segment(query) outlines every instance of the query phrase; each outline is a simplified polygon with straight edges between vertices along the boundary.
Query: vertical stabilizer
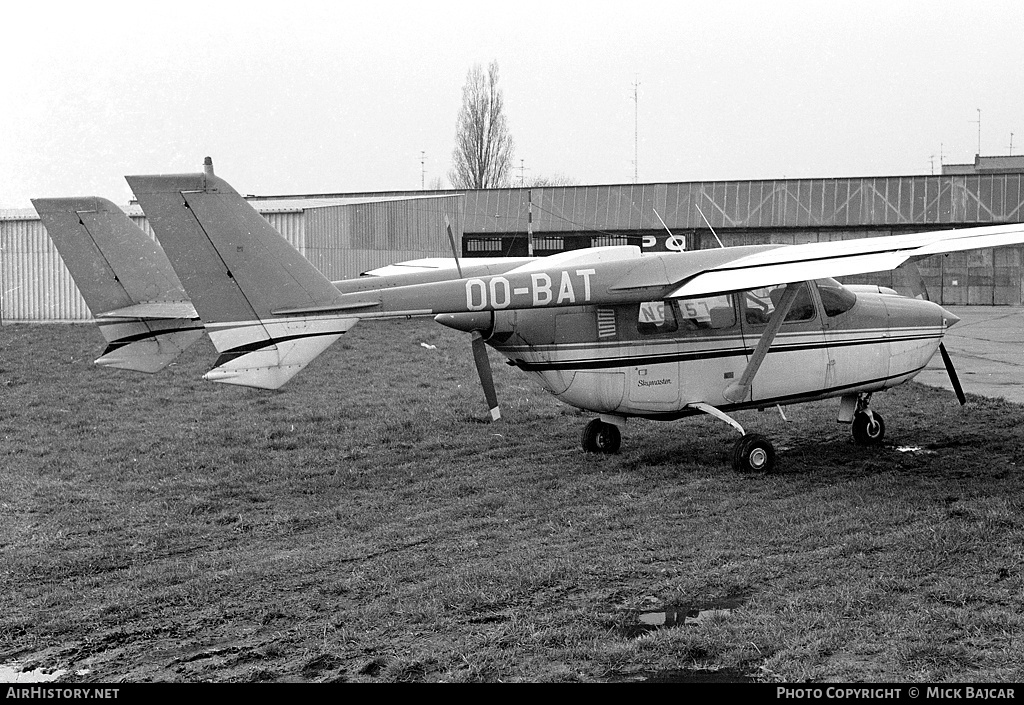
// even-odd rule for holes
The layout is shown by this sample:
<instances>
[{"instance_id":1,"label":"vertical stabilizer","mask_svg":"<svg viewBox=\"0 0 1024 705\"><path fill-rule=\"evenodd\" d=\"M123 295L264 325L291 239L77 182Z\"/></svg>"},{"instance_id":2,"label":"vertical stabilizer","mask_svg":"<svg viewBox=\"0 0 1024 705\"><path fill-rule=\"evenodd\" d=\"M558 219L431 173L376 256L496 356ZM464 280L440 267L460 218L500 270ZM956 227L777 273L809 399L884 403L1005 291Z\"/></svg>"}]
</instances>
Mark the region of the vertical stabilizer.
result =
<instances>
[{"instance_id":1,"label":"vertical stabilizer","mask_svg":"<svg viewBox=\"0 0 1024 705\"><path fill-rule=\"evenodd\" d=\"M336 288L225 181L215 176L209 163L203 173L159 176L130 176L126 177L200 316L221 357L205 378L215 381L277 389L356 323L356 319L337 314L287 315L280 311L330 306L342 297Z\"/></svg>"},{"instance_id":2,"label":"vertical stabilizer","mask_svg":"<svg viewBox=\"0 0 1024 705\"><path fill-rule=\"evenodd\" d=\"M157 243L130 220L124 212L109 200L96 197L33 199L32 203L109 345L95 364L152 373L161 370L204 333L202 325L168 259Z\"/></svg>"}]
</instances>

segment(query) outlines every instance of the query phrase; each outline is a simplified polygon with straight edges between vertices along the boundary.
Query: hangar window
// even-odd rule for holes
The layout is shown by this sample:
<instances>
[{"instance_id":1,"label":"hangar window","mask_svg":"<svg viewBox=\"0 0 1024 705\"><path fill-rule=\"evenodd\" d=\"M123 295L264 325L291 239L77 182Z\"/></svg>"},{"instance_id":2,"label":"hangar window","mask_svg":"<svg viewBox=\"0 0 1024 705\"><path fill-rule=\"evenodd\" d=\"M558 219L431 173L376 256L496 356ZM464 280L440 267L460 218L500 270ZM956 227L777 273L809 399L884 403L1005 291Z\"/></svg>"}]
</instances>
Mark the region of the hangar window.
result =
<instances>
[{"instance_id":1,"label":"hangar window","mask_svg":"<svg viewBox=\"0 0 1024 705\"><path fill-rule=\"evenodd\" d=\"M495 252L500 253L502 249L502 243L501 238L495 237L487 237L485 238L465 238L465 247L467 253L474 252Z\"/></svg>"},{"instance_id":2,"label":"hangar window","mask_svg":"<svg viewBox=\"0 0 1024 705\"><path fill-rule=\"evenodd\" d=\"M606 236L593 236L591 246L593 247L630 245L628 236L620 236L608 235Z\"/></svg>"},{"instance_id":3,"label":"hangar window","mask_svg":"<svg viewBox=\"0 0 1024 705\"><path fill-rule=\"evenodd\" d=\"M533 241L534 253L541 250L548 251L564 251L564 241L562 237L534 237Z\"/></svg>"}]
</instances>

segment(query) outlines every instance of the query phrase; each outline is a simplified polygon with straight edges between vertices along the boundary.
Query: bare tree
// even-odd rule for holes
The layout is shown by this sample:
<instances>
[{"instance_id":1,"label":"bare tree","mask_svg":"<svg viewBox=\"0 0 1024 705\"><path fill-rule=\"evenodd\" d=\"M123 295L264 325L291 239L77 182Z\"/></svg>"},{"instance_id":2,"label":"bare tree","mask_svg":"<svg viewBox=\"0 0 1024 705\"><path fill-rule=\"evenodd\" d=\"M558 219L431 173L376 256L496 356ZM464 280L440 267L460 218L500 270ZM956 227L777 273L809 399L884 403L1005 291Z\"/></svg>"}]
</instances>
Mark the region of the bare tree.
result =
<instances>
[{"instance_id":1,"label":"bare tree","mask_svg":"<svg viewBox=\"0 0 1024 705\"><path fill-rule=\"evenodd\" d=\"M492 61L485 74L480 64L474 65L468 73L466 83L463 88L463 103L458 117L456 139L456 146L453 152L453 167L449 174L449 180L455 188L493 188L509 186L514 142L509 132L503 108L503 95L498 86L498 66L496 61Z\"/></svg>"},{"instance_id":2,"label":"bare tree","mask_svg":"<svg viewBox=\"0 0 1024 705\"><path fill-rule=\"evenodd\" d=\"M550 176L540 176L524 180L523 186L534 188L565 186L574 186L579 184L578 180L560 173L557 173Z\"/></svg>"}]
</instances>

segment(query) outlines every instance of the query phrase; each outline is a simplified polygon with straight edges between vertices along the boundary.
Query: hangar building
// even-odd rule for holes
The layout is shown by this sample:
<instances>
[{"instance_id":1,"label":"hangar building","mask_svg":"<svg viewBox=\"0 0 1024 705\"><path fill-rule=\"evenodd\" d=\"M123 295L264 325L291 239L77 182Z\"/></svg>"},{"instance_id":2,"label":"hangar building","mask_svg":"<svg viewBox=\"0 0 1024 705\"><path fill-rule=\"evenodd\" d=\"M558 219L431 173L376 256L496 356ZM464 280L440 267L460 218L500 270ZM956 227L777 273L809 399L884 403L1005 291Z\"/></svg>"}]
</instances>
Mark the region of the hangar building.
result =
<instances>
[{"instance_id":1,"label":"hangar building","mask_svg":"<svg viewBox=\"0 0 1024 705\"><path fill-rule=\"evenodd\" d=\"M385 263L430 256L451 256L444 220L448 220L464 257L542 255L596 245L637 244L647 251L702 248L757 243L801 243L1024 221L1024 157L977 157L973 164L945 165L941 175L696 182L446 191L249 197L250 203L330 279L344 279ZM86 320L92 317L34 211L0 211L0 316L3 321ZM932 298L944 304L1021 305L1024 288L1024 245L929 257L920 267ZM894 285L892 273L863 276L856 281ZM145 231L151 232L140 208L132 204L125 210Z\"/></svg>"}]
</instances>

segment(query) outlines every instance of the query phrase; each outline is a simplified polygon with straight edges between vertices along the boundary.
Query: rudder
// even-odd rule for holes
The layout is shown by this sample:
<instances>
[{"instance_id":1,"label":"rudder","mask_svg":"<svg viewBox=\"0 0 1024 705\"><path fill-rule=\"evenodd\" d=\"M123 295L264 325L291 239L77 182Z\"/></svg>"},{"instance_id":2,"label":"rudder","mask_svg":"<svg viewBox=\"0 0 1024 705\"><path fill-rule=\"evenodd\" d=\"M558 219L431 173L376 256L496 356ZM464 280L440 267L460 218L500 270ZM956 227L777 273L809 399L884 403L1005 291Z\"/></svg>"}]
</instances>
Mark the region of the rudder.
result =
<instances>
[{"instance_id":1,"label":"rudder","mask_svg":"<svg viewBox=\"0 0 1024 705\"><path fill-rule=\"evenodd\" d=\"M124 212L109 200L96 197L32 199L33 204L108 344L95 363L104 366L154 373L165 367L204 334L201 323L170 263L158 244L129 219Z\"/></svg>"}]
</instances>

